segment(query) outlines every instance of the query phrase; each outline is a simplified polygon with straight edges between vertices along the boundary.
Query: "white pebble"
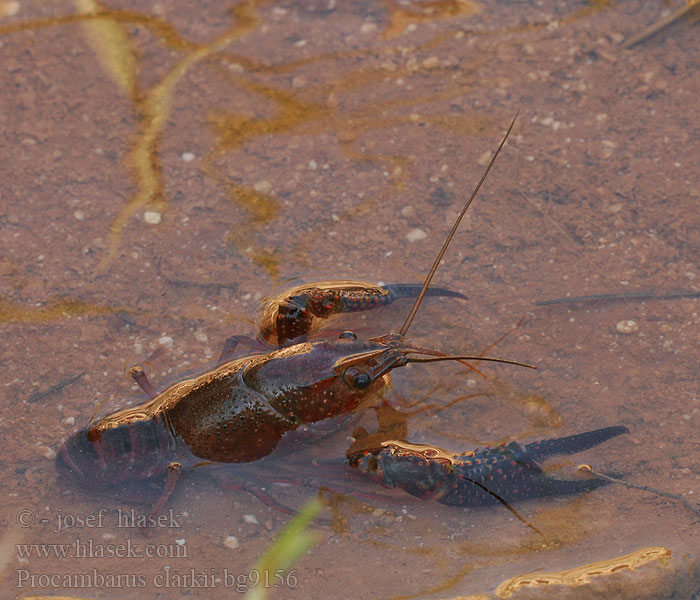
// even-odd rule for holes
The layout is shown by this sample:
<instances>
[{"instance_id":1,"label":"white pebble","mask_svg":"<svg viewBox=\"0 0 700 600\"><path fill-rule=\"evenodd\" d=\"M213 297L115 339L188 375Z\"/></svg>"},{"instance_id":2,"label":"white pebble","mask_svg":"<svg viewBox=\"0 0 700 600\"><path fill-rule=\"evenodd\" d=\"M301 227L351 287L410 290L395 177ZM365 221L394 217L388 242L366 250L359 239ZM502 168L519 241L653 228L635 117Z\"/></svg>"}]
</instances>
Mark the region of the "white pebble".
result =
<instances>
[{"instance_id":1,"label":"white pebble","mask_svg":"<svg viewBox=\"0 0 700 600\"><path fill-rule=\"evenodd\" d=\"M208 337L205 333L198 331L194 334L196 340L202 343L206 343L208 341Z\"/></svg>"},{"instance_id":2,"label":"white pebble","mask_svg":"<svg viewBox=\"0 0 700 600\"><path fill-rule=\"evenodd\" d=\"M67 425L73 426L75 423L75 417L71 416L70 417L66 417L63 422Z\"/></svg>"},{"instance_id":3,"label":"white pebble","mask_svg":"<svg viewBox=\"0 0 700 600\"><path fill-rule=\"evenodd\" d=\"M243 516L243 518L246 523L257 524L258 524L258 521L255 515L249 514L247 514Z\"/></svg>"},{"instance_id":4,"label":"white pebble","mask_svg":"<svg viewBox=\"0 0 700 600\"><path fill-rule=\"evenodd\" d=\"M255 191L265 194L267 194L272 190L272 185L269 181L265 180L261 180L254 183L253 187Z\"/></svg>"},{"instance_id":5,"label":"white pebble","mask_svg":"<svg viewBox=\"0 0 700 600\"><path fill-rule=\"evenodd\" d=\"M415 228L406 234L406 239L411 243L427 238L427 233L421 229Z\"/></svg>"},{"instance_id":6,"label":"white pebble","mask_svg":"<svg viewBox=\"0 0 700 600\"><path fill-rule=\"evenodd\" d=\"M12 16L16 15L19 10L20 6L19 2L15 1L8 1L6 2L0 3L0 17Z\"/></svg>"},{"instance_id":7,"label":"white pebble","mask_svg":"<svg viewBox=\"0 0 700 600\"><path fill-rule=\"evenodd\" d=\"M617 331L621 333L628 334L638 331L639 327L637 323L633 320L622 320L617 323L616 326Z\"/></svg>"},{"instance_id":8,"label":"white pebble","mask_svg":"<svg viewBox=\"0 0 700 600\"><path fill-rule=\"evenodd\" d=\"M239 548L239 543L236 537L230 535L225 538L224 543L225 546L230 549L235 549Z\"/></svg>"},{"instance_id":9,"label":"white pebble","mask_svg":"<svg viewBox=\"0 0 700 600\"><path fill-rule=\"evenodd\" d=\"M476 161L478 165L482 166L486 166L490 161L492 157L492 153L490 150L484 152L478 157L477 161Z\"/></svg>"},{"instance_id":10,"label":"white pebble","mask_svg":"<svg viewBox=\"0 0 700 600\"><path fill-rule=\"evenodd\" d=\"M182 160L186 162L190 162L194 160L195 156L193 153L189 152L183 152L181 156Z\"/></svg>"},{"instance_id":11,"label":"white pebble","mask_svg":"<svg viewBox=\"0 0 700 600\"><path fill-rule=\"evenodd\" d=\"M361 33L366 34L374 33L378 28L376 24L372 22L366 22L361 25L360 29Z\"/></svg>"},{"instance_id":12,"label":"white pebble","mask_svg":"<svg viewBox=\"0 0 700 600\"><path fill-rule=\"evenodd\" d=\"M174 341L172 337L168 336L162 336L159 340L159 344L169 347L173 345Z\"/></svg>"},{"instance_id":13,"label":"white pebble","mask_svg":"<svg viewBox=\"0 0 700 600\"><path fill-rule=\"evenodd\" d=\"M56 454L54 450L51 448L44 446L40 446L39 449L40 454L49 460L52 460L56 458Z\"/></svg>"},{"instance_id":14,"label":"white pebble","mask_svg":"<svg viewBox=\"0 0 700 600\"><path fill-rule=\"evenodd\" d=\"M84 211L80 210L75 210L77 211L74 211L73 215L76 220L80 221L84 220L85 216L85 215Z\"/></svg>"},{"instance_id":15,"label":"white pebble","mask_svg":"<svg viewBox=\"0 0 700 600\"><path fill-rule=\"evenodd\" d=\"M154 211L146 211L143 217L145 222L149 224L156 225L161 223L161 213Z\"/></svg>"}]
</instances>

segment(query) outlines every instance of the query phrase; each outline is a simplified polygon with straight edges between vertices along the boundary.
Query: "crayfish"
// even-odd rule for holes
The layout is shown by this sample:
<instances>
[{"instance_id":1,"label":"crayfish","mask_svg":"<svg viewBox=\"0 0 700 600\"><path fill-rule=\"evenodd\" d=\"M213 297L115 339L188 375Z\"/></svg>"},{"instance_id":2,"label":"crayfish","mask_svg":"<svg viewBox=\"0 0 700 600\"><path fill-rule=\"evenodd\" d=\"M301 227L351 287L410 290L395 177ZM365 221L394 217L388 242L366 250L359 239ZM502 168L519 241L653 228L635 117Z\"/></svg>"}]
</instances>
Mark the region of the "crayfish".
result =
<instances>
[{"instance_id":1,"label":"crayfish","mask_svg":"<svg viewBox=\"0 0 700 600\"><path fill-rule=\"evenodd\" d=\"M162 492L152 511L157 511L172 492L183 469L205 461L220 463L248 463L271 455L283 439L294 437L295 432L377 404L390 381L391 370L416 362L484 360L528 366L517 362L479 356L454 356L406 342L405 336L425 295L463 297L460 293L428 286L454 234L514 126L514 119L478 184L459 215L422 286L413 285L379 286L353 281L326 282L301 286L268 301L262 309L260 339L281 346L271 351L261 350L241 358L230 359L231 349L242 339L238 336L230 338L216 367L157 392L140 368L132 369L132 375L150 398L143 404L114 412L70 436L57 454L57 468L77 484L101 489L118 487L133 481L165 477ZM447 503L463 505L473 503L472 493L456 484L457 479L477 482L480 491L489 487L489 480L468 467L464 457L446 459L439 451L429 452L403 442L389 442L361 457L349 456L351 464L380 477L386 484L399 486L416 495L434 495ZM308 337L323 320L339 313L366 310L392 302L401 297L417 298L399 333L361 340L352 332L343 332L337 340L308 341ZM478 455L472 460L498 463L514 460L521 477L526 467L536 473L532 444L522 453L513 445ZM516 492L501 481L491 494L521 499L541 493ZM588 486L557 488L555 493L569 493L594 487ZM600 442L606 437L584 434Z\"/></svg>"}]
</instances>

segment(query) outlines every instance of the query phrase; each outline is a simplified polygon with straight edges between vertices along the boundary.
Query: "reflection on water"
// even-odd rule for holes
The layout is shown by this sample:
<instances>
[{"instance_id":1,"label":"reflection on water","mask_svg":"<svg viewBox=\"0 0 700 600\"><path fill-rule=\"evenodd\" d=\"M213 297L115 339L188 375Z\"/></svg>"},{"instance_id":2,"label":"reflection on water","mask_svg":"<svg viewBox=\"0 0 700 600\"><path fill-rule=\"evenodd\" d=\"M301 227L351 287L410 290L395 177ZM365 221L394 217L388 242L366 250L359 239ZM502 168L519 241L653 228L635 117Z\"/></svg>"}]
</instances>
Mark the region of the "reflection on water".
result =
<instances>
[{"instance_id":1,"label":"reflection on water","mask_svg":"<svg viewBox=\"0 0 700 600\"><path fill-rule=\"evenodd\" d=\"M5 430L3 489L10 490L3 514L2 561L7 590L81 597L170 597L213 575L207 598L229 597L226 574L250 568L289 519L281 510L321 494L330 524L316 524L326 539L298 561L299 580L279 597L453 597L479 593L495 599L574 584L572 598L590 586L624 586L639 597L696 591L698 530L683 507L646 493L611 485L581 496L520 502L514 507L541 535L503 509L455 509L375 486L345 464L346 451L361 433L380 441L389 437L465 451L481 446L562 436L614 425L628 426L631 435L575 457L549 460L545 470L572 478L580 461L692 500L698 491L697 300L697 169L696 100L700 91L690 26L621 46L659 18L659 7L643 3L476 3L461 0L260 2L139 4L59 0L51 3L0 2L2 60L0 178L2 360L6 367L0 423ZM396 374L387 402L293 456L239 468L200 466L186 473L165 511L178 517L143 536L139 529L119 527L115 512L140 505L71 488L55 475L55 449L94 414L140 402L126 372L136 363L146 363L161 388L212 361L229 334L254 335L254 310L261 299L304 281L345 278L405 284L420 281L502 130L518 109L522 119L441 266L436 283L464 293L470 301L432 300L421 309L410 339L446 352L482 352L535 364L536 373L490 366L481 375L453 365L414 365ZM340 322L365 336L397 331L409 306L405 304ZM607 295L622 301L534 305L539 300ZM114 549L151 543L163 552L147 561ZM69 561L44 544L67 544L69 554L91 541L93 550ZM100 582L96 575L137 575L125 590ZM31 577L90 574L89 585ZM651 290L657 299L684 290L664 302L644 302L640 290ZM58 517L74 516L73 526L55 532ZM186 548L187 558L167 552Z\"/></svg>"}]
</instances>

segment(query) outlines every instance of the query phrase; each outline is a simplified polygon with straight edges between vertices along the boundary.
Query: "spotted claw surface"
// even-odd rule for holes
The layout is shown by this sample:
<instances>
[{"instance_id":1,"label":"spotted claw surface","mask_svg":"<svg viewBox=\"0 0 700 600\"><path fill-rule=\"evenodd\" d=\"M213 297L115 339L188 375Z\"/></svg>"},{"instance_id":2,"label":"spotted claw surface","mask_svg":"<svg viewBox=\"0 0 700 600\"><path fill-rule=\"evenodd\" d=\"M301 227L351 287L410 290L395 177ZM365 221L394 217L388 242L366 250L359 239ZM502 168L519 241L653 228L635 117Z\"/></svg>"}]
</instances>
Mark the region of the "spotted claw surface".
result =
<instances>
[{"instance_id":1,"label":"spotted claw surface","mask_svg":"<svg viewBox=\"0 0 700 600\"><path fill-rule=\"evenodd\" d=\"M349 455L350 464L389 487L398 487L419 498L436 500L443 504L463 507L486 505L504 501L508 503L537 497L571 495L595 489L608 483L601 479L559 479L545 474L537 463L553 455L578 453L629 431L625 426L614 426L565 437L539 441L523 446L515 442L495 448L487 448L461 454L451 454L437 447L397 441L386 441L378 448Z\"/></svg>"}]
</instances>

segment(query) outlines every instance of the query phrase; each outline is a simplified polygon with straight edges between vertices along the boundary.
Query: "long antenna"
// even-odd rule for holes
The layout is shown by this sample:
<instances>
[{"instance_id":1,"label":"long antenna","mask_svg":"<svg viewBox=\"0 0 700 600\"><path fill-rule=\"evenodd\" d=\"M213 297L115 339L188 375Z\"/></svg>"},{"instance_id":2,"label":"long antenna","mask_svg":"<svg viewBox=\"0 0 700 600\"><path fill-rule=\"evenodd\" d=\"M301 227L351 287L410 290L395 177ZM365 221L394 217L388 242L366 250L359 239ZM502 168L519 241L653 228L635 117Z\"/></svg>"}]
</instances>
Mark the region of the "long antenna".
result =
<instances>
[{"instance_id":1,"label":"long antenna","mask_svg":"<svg viewBox=\"0 0 700 600\"><path fill-rule=\"evenodd\" d=\"M399 332L399 336L404 336L408 330L420 306L427 289L453 237L469 207L489 173L495 161L503 147L515 123L519 113L518 111L513 119L506 133L484 172L479 182L460 213L455 222L432 266L427 276L419 294Z\"/></svg>"}]
</instances>

